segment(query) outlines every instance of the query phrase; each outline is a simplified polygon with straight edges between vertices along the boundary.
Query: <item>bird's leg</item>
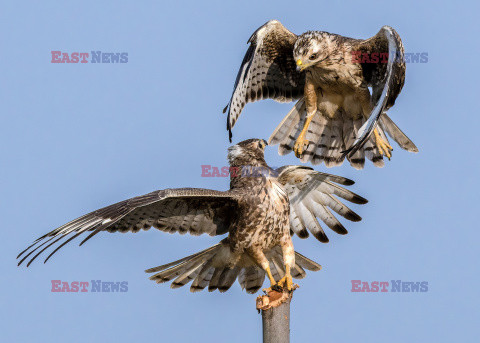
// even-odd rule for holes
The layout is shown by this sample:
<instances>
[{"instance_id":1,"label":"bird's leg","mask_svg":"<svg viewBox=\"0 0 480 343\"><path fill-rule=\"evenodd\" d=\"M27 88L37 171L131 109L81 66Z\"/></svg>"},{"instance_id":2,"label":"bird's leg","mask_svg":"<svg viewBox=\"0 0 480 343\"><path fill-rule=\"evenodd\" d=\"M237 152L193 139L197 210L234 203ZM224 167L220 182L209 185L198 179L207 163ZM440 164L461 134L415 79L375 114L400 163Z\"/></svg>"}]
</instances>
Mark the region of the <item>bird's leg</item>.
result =
<instances>
[{"instance_id":1,"label":"bird's leg","mask_svg":"<svg viewBox=\"0 0 480 343\"><path fill-rule=\"evenodd\" d=\"M308 127L312 119L314 114L310 114L312 115L307 115L306 121L305 122L304 127L301 132L297 138L295 143L294 146L294 150L296 157L300 158L303 153L304 149L305 146L309 144L309 141L305 139L306 133L307 133Z\"/></svg>"},{"instance_id":2,"label":"bird's leg","mask_svg":"<svg viewBox=\"0 0 480 343\"><path fill-rule=\"evenodd\" d=\"M263 251L257 248L253 247L254 248L250 247L252 248L247 249L247 253L266 273L269 279L270 283L270 287L262 290L267 293L272 290L276 288L276 282L271 272L270 265L268 260L265 255Z\"/></svg>"},{"instance_id":3,"label":"bird's leg","mask_svg":"<svg viewBox=\"0 0 480 343\"><path fill-rule=\"evenodd\" d=\"M305 139L306 134L310 123L317 110L317 96L315 86L311 80L310 74L307 74L306 81L304 89L304 96L306 107L307 116L305 122L304 126L301 132L297 138L293 149L295 154L297 158L300 158L304 151L304 146L308 145L309 141Z\"/></svg>"},{"instance_id":4,"label":"bird's leg","mask_svg":"<svg viewBox=\"0 0 480 343\"><path fill-rule=\"evenodd\" d=\"M271 271L268 262L267 263L266 267L263 268L263 265L262 267L266 272L271 284L269 288L266 288L262 290L267 294L273 290L278 292L282 292L283 288L283 286L280 286L279 283L276 282L271 273Z\"/></svg>"},{"instance_id":5,"label":"bird's leg","mask_svg":"<svg viewBox=\"0 0 480 343\"><path fill-rule=\"evenodd\" d=\"M381 155L385 155L390 161L391 156L391 152L393 149L389 144L388 142L381 138L381 137L376 127L374 130L375 139L376 141L376 145Z\"/></svg>"},{"instance_id":6,"label":"bird's leg","mask_svg":"<svg viewBox=\"0 0 480 343\"><path fill-rule=\"evenodd\" d=\"M270 266L266 266L268 267L264 270L267 272L268 279L270 280L270 288L273 288L277 283L273 277L272 272L270 269Z\"/></svg>"},{"instance_id":7,"label":"bird's leg","mask_svg":"<svg viewBox=\"0 0 480 343\"><path fill-rule=\"evenodd\" d=\"M295 266L295 253L292 241L291 240L290 235L286 236L288 237L283 238L280 244L282 249L283 260L285 267L285 272L286 270L285 276L278 281L277 286L281 287L281 288L291 292L299 286L294 284L291 274L291 266Z\"/></svg>"}]
</instances>

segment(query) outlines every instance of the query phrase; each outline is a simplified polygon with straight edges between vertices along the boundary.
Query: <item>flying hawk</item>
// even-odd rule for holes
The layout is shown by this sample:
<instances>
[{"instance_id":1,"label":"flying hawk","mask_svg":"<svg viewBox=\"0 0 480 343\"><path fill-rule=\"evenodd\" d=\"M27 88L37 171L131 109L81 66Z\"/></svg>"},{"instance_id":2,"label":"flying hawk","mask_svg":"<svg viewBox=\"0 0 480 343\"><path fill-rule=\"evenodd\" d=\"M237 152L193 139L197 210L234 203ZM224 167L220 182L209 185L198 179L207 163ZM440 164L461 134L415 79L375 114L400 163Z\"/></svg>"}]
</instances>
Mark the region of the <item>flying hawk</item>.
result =
<instances>
[{"instance_id":1,"label":"flying hawk","mask_svg":"<svg viewBox=\"0 0 480 343\"><path fill-rule=\"evenodd\" d=\"M299 100L271 135L268 144L279 144L279 155L285 155L293 149L302 162L310 162L315 165L324 162L327 167L341 165L345 157L356 170L363 168L366 157L379 167L384 166L383 155L390 159L392 150L385 132L405 150L415 152L419 151L414 144L385 113L393 105L403 86L405 77L404 49L400 37L393 28L385 26L374 36L364 41L325 32L310 31L298 36L289 31L277 20L271 20L255 31L249 40L250 45L239 70L231 99L224 112L228 111L227 127L231 141L231 132L246 103L269 98L281 102Z\"/></svg>"},{"instance_id":2,"label":"flying hawk","mask_svg":"<svg viewBox=\"0 0 480 343\"><path fill-rule=\"evenodd\" d=\"M160 283L173 280L172 288L180 287L193 280L191 291L199 291L208 286L209 292L217 289L221 292L228 290L237 278L241 286L249 293L254 293L262 286L266 273L273 287L292 289L292 277L301 278L305 276L305 269L315 271L321 268L317 263L294 251L291 236L296 233L300 238L307 238L310 231L320 242L327 242L328 238L316 218L337 233L346 235L347 231L331 212L331 210L351 221L360 221L360 217L341 202L337 197L359 204L365 204L367 200L338 185L351 185L355 182L348 179L315 171L310 168L301 166L285 166L275 170L270 168L264 160L264 151L267 141L252 138L229 148L228 158L231 167L237 169L231 176L230 190L226 191L188 188L161 190L120 202L85 215L66 224L42 236L17 256L20 264L30 257L27 267L44 251L59 241L58 246L48 255L45 262L64 245L83 233L90 233L79 245L100 232L137 232L154 227L164 232L197 235L228 235L217 244L203 251L168 264L146 270L155 273L150 279Z\"/></svg>"}]
</instances>

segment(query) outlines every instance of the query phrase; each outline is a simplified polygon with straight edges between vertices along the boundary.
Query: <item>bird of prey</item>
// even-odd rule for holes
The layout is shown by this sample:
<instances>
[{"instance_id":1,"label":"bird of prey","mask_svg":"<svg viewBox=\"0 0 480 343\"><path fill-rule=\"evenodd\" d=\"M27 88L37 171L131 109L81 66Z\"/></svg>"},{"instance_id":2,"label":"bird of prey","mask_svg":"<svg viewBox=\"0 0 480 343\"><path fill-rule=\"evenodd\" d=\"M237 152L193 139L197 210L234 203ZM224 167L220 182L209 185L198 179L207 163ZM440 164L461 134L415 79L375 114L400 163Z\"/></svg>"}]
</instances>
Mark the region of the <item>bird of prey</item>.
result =
<instances>
[{"instance_id":1,"label":"bird of prey","mask_svg":"<svg viewBox=\"0 0 480 343\"><path fill-rule=\"evenodd\" d=\"M79 245L100 232L137 232L154 227L167 233L226 235L219 243L205 250L174 262L146 270L155 274L149 278L159 283L173 280L171 288L180 287L193 280L191 291L196 292L208 286L209 292L217 289L221 292L228 290L237 278L241 286L249 293L254 293L262 286L266 272L272 287L281 287L292 290L292 278L303 278L306 274L305 269L315 271L321 268L317 263L294 251L291 236L296 233L300 238L307 238L310 232L321 242L329 241L317 218L340 235L348 232L332 213L333 211L351 221L360 221L360 217L340 201L337 197L359 204L368 202L364 198L338 185L351 185L355 182L348 179L315 171L310 168L301 166L285 166L275 170L270 168L264 160L264 149L267 144L266 140L250 139L239 143L229 148L228 159L231 167L237 170L230 175L230 189L226 191L188 188L160 190L111 205L80 217L40 237L16 258L20 259L19 265L30 257L27 267L37 256L56 243L60 244L46 258L45 262L64 245L83 233L90 233Z\"/></svg>"},{"instance_id":2,"label":"bird of prey","mask_svg":"<svg viewBox=\"0 0 480 343\"><path fill-rule=\"evenodd\" d=\"M385 132L405 150L415 152L419 151L414 144L385 113L393 105L403 86L405 77L404 49L400 37L393 28L385 26L374 36L365 40L355 39L320 31L309 31L298 36L289 31L278 20L271 20L255 31L249 40L249 46L238 73L231 99L224 112L228 111L227 128L231 140L231 132L246 103L264 99L273 99L279 102L288 102L298 99L297 103L275 130L269 139L271 145L279 144L279 154L284 155L293 150L302 162L310 162L315 165L324 162L327 167L341 165L345 157L355 169L363 169L366 157L379 167L384 166L383 155L390 159L392 150Z\"/></svg>"}]
</instances>

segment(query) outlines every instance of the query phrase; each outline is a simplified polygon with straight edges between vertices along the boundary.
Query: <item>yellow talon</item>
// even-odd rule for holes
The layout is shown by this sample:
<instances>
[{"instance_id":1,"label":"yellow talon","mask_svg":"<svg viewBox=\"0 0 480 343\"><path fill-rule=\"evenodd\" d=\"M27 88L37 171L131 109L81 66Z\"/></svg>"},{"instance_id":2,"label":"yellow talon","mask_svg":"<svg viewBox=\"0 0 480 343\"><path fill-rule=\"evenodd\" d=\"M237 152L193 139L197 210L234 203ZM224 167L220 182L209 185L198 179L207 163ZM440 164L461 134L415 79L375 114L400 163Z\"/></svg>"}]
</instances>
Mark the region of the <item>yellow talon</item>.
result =
<instances>
[{"instance_id":1,"label":"yellow talon","mask_svg":"<svg viewBox=\"0 0 480 343\"><path fill-rule=\"evenodd\" d=\"M296 288L298 288L298 285L293 284L293 280L290 271L290 266L287 265L286 268L286 272L285 276L278 281L277 286L278 286L291 292L292 291Z\"/></svg>"},{"instance_id":2,"label":"yellow talon","mask_svg":"<svg viewBox=\"0 0 480 343\"><path fill-rule=\"evenodd\" d=\"M270 269L268 267L267 274L271 282L271 286L268 288L262 290L267 294L273 290L279 292L286 291L284 290L291 292L295 289L298 288L298 285L294 284L293 281L290 271L290 267L286 265L286 273L284 277L282 278L277 282L271 277Z\"/></svg>"},{"instance_id":3,"label":"yellow talon","mask_svg":"<svg viewBox=\"0 0 480 343\"><path fill-rule=\"evenodd\" d=\"M301 133L298 137L295 143L294 148L294 152L297 158L301 157L302 154L304 150L304 146L309 144L309 141L305 139L305 134Z\"/></svg>"},{"instance_id":4,"label":"yellow talon","mask_svg":"<svg viewBox=\"0 0 480 343\"><path fill-rule=\"evenodd\" d=\"M390 161L391 156L391 152L393 149L388 143L387 141L383 140L378 132L378 131L375 127L374 132L374 133L376 141L376 145L381 155L385 155Z\"/></svg>"}]
</instances>

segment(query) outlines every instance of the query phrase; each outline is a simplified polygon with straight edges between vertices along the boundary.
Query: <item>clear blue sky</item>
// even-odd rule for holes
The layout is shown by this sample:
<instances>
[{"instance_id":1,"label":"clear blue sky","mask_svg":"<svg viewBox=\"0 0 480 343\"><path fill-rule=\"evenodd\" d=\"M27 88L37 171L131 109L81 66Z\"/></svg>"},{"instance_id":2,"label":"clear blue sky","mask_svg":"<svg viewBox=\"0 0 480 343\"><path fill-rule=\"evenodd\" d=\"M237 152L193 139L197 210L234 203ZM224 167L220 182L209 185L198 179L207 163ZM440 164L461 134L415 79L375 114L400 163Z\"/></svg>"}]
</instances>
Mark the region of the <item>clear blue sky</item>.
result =
<instances>
[{"instance_id":1,"label":"clear blue sky","mask_svg":"<svg viewBox=\"0 0 480 343\"><path fill-rule=\"evenodd\" d=\"M133 234L100 234L80 249L75 243L61 250L46 266L40 260L28 269L16 267L15 255L36 237L89 211L137 195L164 188L189 186L226 190L227 178L200 178L202 164L225 166L228 143L224 115L220 112L228 100L250 33L269 19L277 19L295 33L318 29L358 38L372 37L385 24L397 29L408 52L428 52L428 64L408 64L405 86L390 115L420 148L420 154L407 153L395 145L393 160L380 170L368 165L362 172L345 165L327 171L355 179L354 190L370 200L368 205L352 207L365 219L359 223L346 223L350 235L340 236L330 233L331 242L325 245L314 240L294 241L297 250L321 263L325 268L301 281L292 306L292 342L472 342L478 337L479 309L478 200L478 126L478 6L475 2L444 5L431 1L354 1L290 1L184 2L132 1L2 2L0 13L0 106L1 259L2 291L0 297L2 340L20 342L170 342L259 342L262 323L254 308L255 297L245 294L236 283L228 293L191 293L185 288L175 290L149 281L144 270L211 246L218 238L169 235L155 230ZM251 137L267 138L292 105L267 101L248 105L234 130L235 142ZM52 50L87 52L128 52L128 64L50 64ZM351 293L351 279L370 281L429 281L427 293ZM67 281L128 281L127 293L51 293L52 279ZM299 163L291 156L279 157L274 147L266 152L267 161L274 166Z\"/></svg>"}]
</instances>

